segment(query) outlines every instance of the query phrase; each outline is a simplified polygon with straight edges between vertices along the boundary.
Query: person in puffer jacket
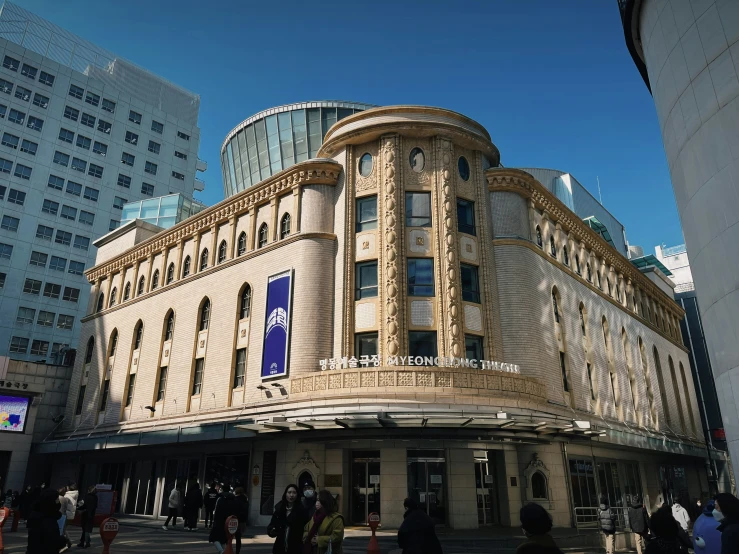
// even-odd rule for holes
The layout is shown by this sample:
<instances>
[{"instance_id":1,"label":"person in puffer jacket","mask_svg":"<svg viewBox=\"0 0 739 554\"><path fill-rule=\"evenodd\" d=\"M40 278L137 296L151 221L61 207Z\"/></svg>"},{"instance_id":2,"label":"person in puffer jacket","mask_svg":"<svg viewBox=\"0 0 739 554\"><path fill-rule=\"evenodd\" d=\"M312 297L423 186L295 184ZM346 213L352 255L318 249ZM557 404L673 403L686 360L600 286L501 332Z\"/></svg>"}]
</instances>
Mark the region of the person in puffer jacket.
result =
<instances>
[{"instance_id":1,"label":"person in puffer jacket","mask_svg":"<svg viewBox=\"0 0 739 554\"><path fill-rule=\"evenodd\" d=\"M696 520L693 527L693 546L695 554L720 554L721 550L721 531L718 530L719 522L714 517L713 513L715 505L713 500L708 500L702 513Z\"/></svg>"},{"instance_id":2,"label":"person in puffer jacket","mask_svg":"<svg viewBox=\"0 0 739 554\"><path fill-rule=\"evenodd\" d=\"M676 501L672 506L672 512L673 516L683 530L687 532L689 527L690 521L689 515L687 511L680 503Z\"/></svg>"},{"instance_id":3,"label":"person in puffer jacket","mask_svg":"<svg viewBox=\"0 0 739 554\"><path fill-rule=\"evenodd\" d=\"M610 507L608 499L603 494L600 498L600 503L598 511L598 516L600 528L604 535L605 539L606 554L614 554L615 546L616 514Z\"/></svg>"},{"instance_id":4,"label":"person in puffer jacket","mask_svg":"<svg viewBox=\"0 0 739 554\"><path fill-rule=\"evenodd\" d=\"M649 536L649 519L646 508L644 506L639 495L632 496L632 504L628 511L629 523L633 533L638 554L642 554Z\"/></svg>"}]
</instances>

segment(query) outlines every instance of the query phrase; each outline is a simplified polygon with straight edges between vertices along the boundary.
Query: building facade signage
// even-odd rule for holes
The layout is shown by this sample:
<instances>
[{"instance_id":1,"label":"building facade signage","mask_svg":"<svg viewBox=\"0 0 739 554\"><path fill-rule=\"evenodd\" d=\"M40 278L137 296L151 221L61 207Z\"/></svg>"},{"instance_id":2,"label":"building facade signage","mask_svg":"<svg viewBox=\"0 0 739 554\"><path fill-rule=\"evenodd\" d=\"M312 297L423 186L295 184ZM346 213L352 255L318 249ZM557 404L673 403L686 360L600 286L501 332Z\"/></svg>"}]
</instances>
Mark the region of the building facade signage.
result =
<instances>
[{"instance_id":1,"label":"building facade signage","mask_svg":"<svg viewBox=\"0 0 739 554\"><path fill-rule=\"evenodd\" d=\"M447 357L397 356L387 356L384 366L413 366L455 368L468 368L497 371L520 374L520 365L487 360ZM381 363L380 357L376 355L363 355L359 358L345 356L337 358L323 359L319 360L319 364L322 371L327 370L354 368L379 367Z\"/></svg>"},{"instance_id":2,"label":"building facade signage","mask_svg":"<svg viewBox=\"0 0 739 554\"><path fill-rule=\"evenodd\" d=\"M290 270L268 277L267 294L267 303L261 375L261 379L286 376L288 372L289 343L292 291L292 270Z\"/></svg>"}]
</instances>

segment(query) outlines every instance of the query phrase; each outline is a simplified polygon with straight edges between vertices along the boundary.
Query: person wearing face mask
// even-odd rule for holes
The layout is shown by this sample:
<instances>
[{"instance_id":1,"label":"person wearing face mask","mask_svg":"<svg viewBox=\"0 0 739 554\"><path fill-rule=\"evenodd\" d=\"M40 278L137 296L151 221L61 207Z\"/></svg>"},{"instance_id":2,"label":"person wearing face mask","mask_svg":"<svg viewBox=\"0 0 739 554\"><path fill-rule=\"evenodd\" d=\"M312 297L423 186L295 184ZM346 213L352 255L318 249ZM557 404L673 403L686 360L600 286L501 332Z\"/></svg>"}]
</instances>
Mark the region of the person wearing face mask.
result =
<instances>
[{"instance_id":1,"label":"person wearing face mask","mask_svg":"<svg viewBox=\"0 0 739 554\"><path fill-rule=\"evenodd\" d=\"M730 493L720 493L715 498L715 504L713 514L715 520L719 522L718 531L721 531L721 549L720 554L739 554L739 499Z\"/></svg>"},{"instance_id":2,"label":"person wearing face mask","mask_svg":"<svg viewBox=\"0 0 739 554\"><path fill-rule=\"evenodd\" d=\"M301 554L303 550L302 539L304 527L310 518L298 497L298 485L290 484L286 488L282 496L282 500L277 504L267 530L269 536L276 539L272 550L273 554Z\"/></svg>"},{"instance_id":3,"label":"person wearing face mask","mask_svg":"<svg viewBox=\"0 0 739 554\"><path fill-rule=\"evenodd\" d=\"M709 500L705 505L703 512L698 517L695 522L693 529L693 546L695 554L720 554L721 550L721 532L717 529L719 524L713 516L714 507L714 500Z\"/></svg>"},{"instance_id":4,"label":"person wearing face mask","mask_svg":"<svg viewBox=\"0 0 739 554\"><path fill-rule=\"evenodd\" d=\"M303 488L303 496L301 500L302 504L306 511L309 517L313 517L316 509L315 505L317 498L316 493L315 486L314 482L309 480L304 483Z\"/></svg>"},{"instance_id":5,"label":"person wearing face mask","mask_svg":"<svg viewBox=\"0 0 739 554\"><path fill-rule=\"evenodd\" d=\"M406 498L403 504L405 509L404 520L398 531L397 538L398 545L401 547L403 554L442 554L441 546L435 533L435 523L418 504L414 498Z\"/></svg>"},{"instance_id":6,"label":"person wearing face mask","mask_svg":"<svg viewBox=\"0 0 739 554\"><path fill-rule=\"evenodd\" d=\"M521 525L527 540L517 547L516 554L563 554L554 541L549 532L552 527L552 517L541 505L534 503L530 503L521 508L520 513L520 517Z\"/></svg>"}]
</instances>

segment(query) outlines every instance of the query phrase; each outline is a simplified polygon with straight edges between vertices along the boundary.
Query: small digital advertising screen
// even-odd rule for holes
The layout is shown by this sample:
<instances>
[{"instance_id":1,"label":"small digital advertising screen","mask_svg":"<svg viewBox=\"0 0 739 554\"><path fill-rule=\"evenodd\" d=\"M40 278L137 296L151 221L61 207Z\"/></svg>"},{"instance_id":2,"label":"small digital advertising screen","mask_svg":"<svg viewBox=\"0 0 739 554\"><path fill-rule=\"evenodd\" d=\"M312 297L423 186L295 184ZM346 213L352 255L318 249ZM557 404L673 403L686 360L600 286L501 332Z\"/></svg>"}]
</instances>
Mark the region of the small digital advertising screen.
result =
<instances>
[{"instance_id":1,"label":"small digital advertising screen","mask_svg":"<svg viewBox=\"0 0 739 554\"><path fill-rule=\"evenodd\" d=\"M23 433L25 429L31 398L28 397L4 395L0 393L0 432L8 432Z\"/></svg>"}]
</instances>

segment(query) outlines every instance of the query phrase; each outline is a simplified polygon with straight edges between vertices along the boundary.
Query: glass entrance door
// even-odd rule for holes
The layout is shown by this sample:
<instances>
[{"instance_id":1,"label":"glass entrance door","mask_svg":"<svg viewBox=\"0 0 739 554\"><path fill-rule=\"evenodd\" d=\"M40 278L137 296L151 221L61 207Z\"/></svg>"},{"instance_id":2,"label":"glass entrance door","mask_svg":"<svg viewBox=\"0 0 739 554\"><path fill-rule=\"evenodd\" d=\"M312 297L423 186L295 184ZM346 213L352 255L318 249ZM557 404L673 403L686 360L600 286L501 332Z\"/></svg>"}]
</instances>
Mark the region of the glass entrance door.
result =
<instances>
[{"instance_id":1,"label":"glass entrance door","mask_svg":"<svg viewBox=\"0 0 739 554\"><path fill-rule=\"evenodd\" d=\"M197 480L199 473L200 461L197 457L193 459L171 459L167 460L165 474L163 482L160 509L160 515L164 516L168 515L169 496L172 490L176 487L180 487L181 497L183 500L191 481Z\"/></svg>"},{"instance_id":2,"label":"glass entrance door","mask_svg":"<svg viewBox=\"0 0 739 554\"><path fill-rule=\"evenodd\" d=\"M497 510L495 505L494 477L493 463L487 459L487 452L475 452L475 473L478 521L479 525L489 525L497 522Z\"/></svg>"},{"instance_id":3,"label":"glass entrance door","mask_svg":"<svg viewBox=\"0 0 739 554\"><path fill-rule=\"evenodd\" d=\"M367 525L368 515L374 512L380 514L380 451L359 451L352 453L351 484L352 489L351 508L351 522L356 525Z\"/></svg>"},{"instance_id":4,"label":"glass entrance door","mask_svg":"<svg viewBox=\"0 0 739 554\"><path fill-rule=\"evenodd\" d=\"M409 450L407 456L407 476L409 497L415 499L421 507L425 508L427 514L438 524L446 524L446 462L443 450Z\"/></svg>"}]
</instances>

